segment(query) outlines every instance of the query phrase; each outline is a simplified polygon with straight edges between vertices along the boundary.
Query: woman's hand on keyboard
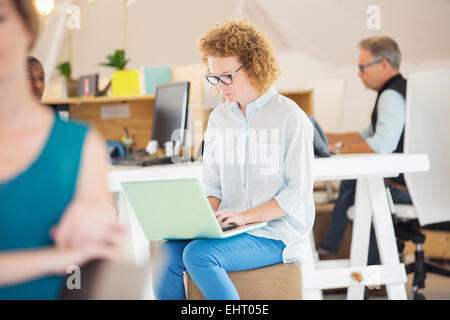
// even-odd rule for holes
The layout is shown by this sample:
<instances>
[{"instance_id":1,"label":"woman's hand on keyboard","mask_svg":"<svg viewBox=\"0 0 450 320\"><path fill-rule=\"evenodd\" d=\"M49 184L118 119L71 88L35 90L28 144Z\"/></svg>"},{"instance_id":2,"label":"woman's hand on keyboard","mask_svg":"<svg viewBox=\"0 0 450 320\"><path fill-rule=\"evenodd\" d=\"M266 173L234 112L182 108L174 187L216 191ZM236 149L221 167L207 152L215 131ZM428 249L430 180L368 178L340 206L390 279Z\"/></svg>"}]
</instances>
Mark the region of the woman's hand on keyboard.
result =
<instances>
[{"instance_id":1,"label":"woman's hand on keyboard","mask_svg":"<svg viewBox=\"0 0 450 320\"><path fill-rule=\"evenodd\" d=\"M218 211L215 213L216 217L220 224L222 228L227 226L228 225L233 224L237 226L242 226L246 224L248 224L246 217L242 214L238 212L235 212L227 210L220 210L222 211Z\"/></svg>"}]
</instances>

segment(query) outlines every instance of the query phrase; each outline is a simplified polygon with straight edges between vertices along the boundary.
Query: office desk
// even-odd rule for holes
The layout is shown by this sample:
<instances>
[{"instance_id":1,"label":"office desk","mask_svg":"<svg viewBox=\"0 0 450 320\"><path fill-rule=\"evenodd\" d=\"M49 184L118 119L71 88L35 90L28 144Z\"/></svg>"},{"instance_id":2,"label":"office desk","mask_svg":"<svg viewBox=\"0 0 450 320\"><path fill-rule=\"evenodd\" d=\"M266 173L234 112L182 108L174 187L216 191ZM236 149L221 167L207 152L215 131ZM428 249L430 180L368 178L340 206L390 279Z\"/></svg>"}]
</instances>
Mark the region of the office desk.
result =
<instances>
[{"instance_id":1,"label":"office desk","mask_svg":"<svg viewBox=\"0 0 450 320\"><path fill-rule=\"evenodd\" d=\"M319 261L312 234L309 242L304 244L306 254L302 272L303 276L303 295L305 299L322 299L322 289L348 287L347 299L363 299L365 286L378 286L385 283L389 299L406 299L406 292L405 288L406 276L404 265L399 261L393 225L383 179L387 177L394 177L401 173L423 172L429 170L429 163L428 156L423 154L412 155L400 154L361 154L359 155L341 155L314 160L314 173L316 181L357 179L357 184L355 202L355 214L352 237L350 259L346 260L337 260ZM120 183L126 181L143 181L163 179L194 178L201 180L201 163L149 167L145 168L127 167L112 167L109 173L109 188L114 194L121 218L129 224L131 229L132 255L137 264L146 262L149 258L149 247L132 211L121 191ZM367 266L368 249L371 223L373 221L380 256L382 265Z\"/></svg>"}]
</instances>

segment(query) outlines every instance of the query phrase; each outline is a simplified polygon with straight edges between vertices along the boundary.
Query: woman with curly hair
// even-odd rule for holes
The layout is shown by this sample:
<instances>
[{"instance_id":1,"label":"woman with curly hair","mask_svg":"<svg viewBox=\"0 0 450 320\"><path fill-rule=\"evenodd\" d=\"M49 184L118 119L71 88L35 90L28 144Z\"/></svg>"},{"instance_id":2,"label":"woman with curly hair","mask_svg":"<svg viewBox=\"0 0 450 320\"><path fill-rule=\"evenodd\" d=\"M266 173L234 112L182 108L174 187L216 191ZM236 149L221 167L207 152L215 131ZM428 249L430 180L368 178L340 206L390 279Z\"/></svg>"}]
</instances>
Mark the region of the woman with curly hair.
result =
<instances>
[{"instance_id":1,"label":"woman with curly hair","mask_svg":"<svg viewBox=\"0 0 450 320\"><path fill-rule=\"evenodd\" d=\"M206 298L218 300L239 299L239 295L226 272L254 269L284 262L302 261L301 243L308 239L314 221L313 184L313 127L306 115L293 101L277 93L272 85L279 75L280 71L272 50L264 35L252 25L242 21L232 21L209 30L201 37L200 46L203 62L208 68L206 79L212 86L216 86L226 101L211 113L205 137L205 148L203 160L203 182L208 199L222 227L233 225L238 226L259 222L268 222L265 227L225 239L199 239L191 241L168 241L161 246L166 258L155 273L154 284L155 297L159 299L186 299L183 283L183 272L187 271Z\"/></svg>"}]
</instances>

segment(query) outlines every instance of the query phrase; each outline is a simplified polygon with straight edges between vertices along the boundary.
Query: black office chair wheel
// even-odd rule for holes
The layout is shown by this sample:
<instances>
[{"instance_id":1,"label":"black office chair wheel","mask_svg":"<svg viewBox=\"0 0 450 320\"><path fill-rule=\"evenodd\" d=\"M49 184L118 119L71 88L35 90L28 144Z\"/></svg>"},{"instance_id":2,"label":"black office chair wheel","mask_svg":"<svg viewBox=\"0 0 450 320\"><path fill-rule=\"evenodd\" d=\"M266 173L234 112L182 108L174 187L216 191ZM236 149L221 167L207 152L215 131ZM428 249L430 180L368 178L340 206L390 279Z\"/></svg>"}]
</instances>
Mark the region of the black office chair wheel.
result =
<instances>
[{"instance_id":1,"label":"black office chair wheel","mask_svg":"<svg viewBox=\"0 0 450 320\"><path fill-rule=\"evenodd\" d=\"M423 294L419 293L415 293L413 299L416 300L426 300L426 298Z\"/></svg>"}]
</instances>

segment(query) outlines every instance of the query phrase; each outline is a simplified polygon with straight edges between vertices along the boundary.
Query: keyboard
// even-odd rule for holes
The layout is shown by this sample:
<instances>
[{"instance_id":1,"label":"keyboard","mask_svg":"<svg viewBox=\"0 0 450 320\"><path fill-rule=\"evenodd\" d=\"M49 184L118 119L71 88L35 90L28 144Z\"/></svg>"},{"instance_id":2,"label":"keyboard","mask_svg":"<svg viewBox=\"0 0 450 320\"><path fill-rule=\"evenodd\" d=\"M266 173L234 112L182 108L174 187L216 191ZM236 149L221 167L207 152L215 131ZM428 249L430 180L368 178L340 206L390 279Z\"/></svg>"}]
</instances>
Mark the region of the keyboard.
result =
<instances>
[{"instance_id":1,"label":"keyboard","mask_svg":"<svg viewBox=\"0 0 450 320\"><path fill-rule=\"evenodd\" d=\"M142 160L130 159L118 159L112 164L119 166L140 166L142 162Z\"/></svg>"},{"instance_id":2,"label":"keyboard","mask_svg":"<svg viewBox=\"0 0 450 320\"><path fill-rule=\"evenodd\" d=\"M239 226L232 224L230 225L229 225L225 227L222 228L223 233L224 232L235 229Z\"/></svg>"},{"instance_id":3,"label":"keyboard","mask_svg":"<svg viewBox=\"0 0 450 320\"><path fill-rule=\"evenodd\" d=\"M170 157L166 157L162 158L156 158L144 160L142 159L117 159L114 163L114 165L121 166L139 166L146 167L156 165L173 164L172 158Z\"/></svg>"},{"instance_id":4,"label":"keyboard","mask_svg":"<svg viewBox=\"0 0 450 320\"><path fill-rule=\"evenodd\" d=\"M142 161L141 165L142 167L146 167L154 165L172 164L175 162L173 162L171 157L163 157L165 158L160 158L148 160Z\"/></svg>"}]
</instances>

